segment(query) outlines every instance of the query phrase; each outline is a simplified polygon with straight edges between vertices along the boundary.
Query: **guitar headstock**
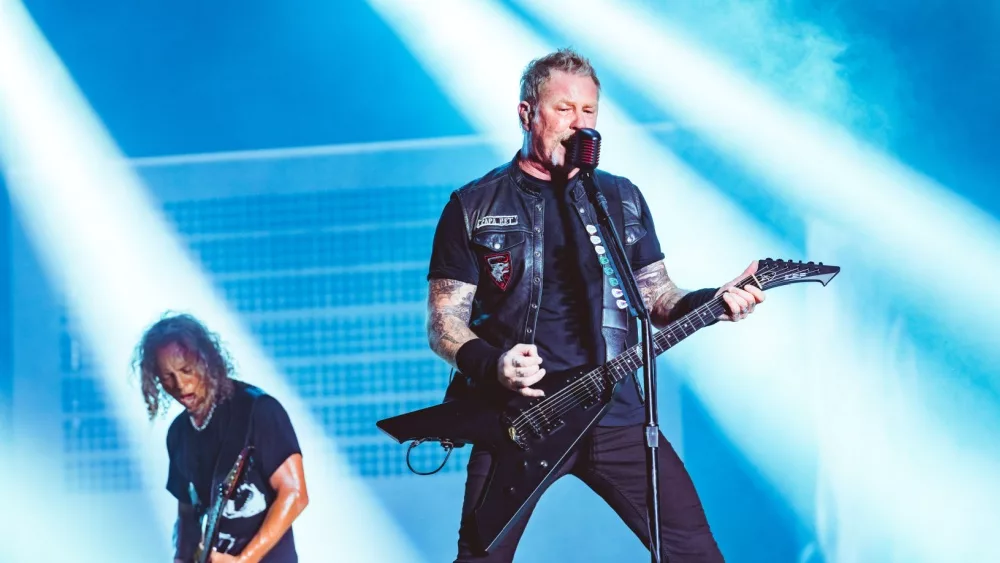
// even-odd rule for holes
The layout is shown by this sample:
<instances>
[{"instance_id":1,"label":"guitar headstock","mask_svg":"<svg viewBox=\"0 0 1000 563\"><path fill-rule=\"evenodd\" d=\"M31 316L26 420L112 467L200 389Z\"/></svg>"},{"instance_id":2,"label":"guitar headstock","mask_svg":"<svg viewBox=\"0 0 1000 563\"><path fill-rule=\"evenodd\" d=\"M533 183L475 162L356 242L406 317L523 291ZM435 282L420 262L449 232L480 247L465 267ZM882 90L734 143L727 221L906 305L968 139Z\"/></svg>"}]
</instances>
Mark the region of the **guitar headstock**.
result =
<instances>
[{"instance_id":1,"label":"guitar headstock","mask_svg":"<svg viewBox=\"0 0 1000 563\"><path fill-rule=\"evenodd\" d=\"M758 271L745 282L752 283L764 290L791 284L805 282L818 282L825 286L840 272L840 267L811 262L794 261L766 258L758 261Z\"/></svg>"}]
</instances>

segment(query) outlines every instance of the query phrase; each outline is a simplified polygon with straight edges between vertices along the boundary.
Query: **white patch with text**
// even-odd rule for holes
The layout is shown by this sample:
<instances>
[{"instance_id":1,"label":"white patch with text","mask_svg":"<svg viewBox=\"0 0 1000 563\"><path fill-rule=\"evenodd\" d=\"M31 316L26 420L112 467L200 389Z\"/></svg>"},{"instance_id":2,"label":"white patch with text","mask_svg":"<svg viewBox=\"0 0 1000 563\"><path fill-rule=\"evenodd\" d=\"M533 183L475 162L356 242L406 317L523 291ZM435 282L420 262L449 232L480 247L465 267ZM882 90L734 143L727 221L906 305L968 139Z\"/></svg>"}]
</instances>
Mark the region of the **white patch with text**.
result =
<instances>
[{"instance_id":1,"label":"white patch with text","mask_svg":"<svg viewBox=\"0 0 1000 563\"><path fill-rule=\"evenodd\" d=\"M502 216L485 216L478 219L476 223L476 229L486 226L509 226L518 224L518 216L514 215L506 215Z\"/></svg>"}]
</instances>

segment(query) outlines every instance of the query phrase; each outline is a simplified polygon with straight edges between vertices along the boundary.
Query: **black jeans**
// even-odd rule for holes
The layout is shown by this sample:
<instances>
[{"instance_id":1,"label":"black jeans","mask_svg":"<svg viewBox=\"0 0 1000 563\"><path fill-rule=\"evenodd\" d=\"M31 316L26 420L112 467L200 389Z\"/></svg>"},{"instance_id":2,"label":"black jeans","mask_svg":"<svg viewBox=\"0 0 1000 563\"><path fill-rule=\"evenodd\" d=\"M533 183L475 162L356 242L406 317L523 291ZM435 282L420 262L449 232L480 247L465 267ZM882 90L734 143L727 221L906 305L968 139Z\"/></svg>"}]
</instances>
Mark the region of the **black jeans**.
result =
<instances>
[{"instance_id":1,"label":"black jeans","mask_svg":"<svg viewBox=\"0 0 1000 563\"><path fill-rule=\"evenodd\" d=\"M643 425L618 427L595 427L557 473L557 479L567 474L574 474L606 501L643 543L648 546L648 530L646 500L646 451ZM669 442L660 433L658 452L660 475L660 534L662 546L671 563L718 563L724 561L710 529L701 504L689 475ZM471 512L479 498L489 472L491 455L487 450L474 448L469 460L456 563L488 563L511 562L534 505L528 507L525 513L490 554L476 551Z\"/></svg>"}]
</instances>

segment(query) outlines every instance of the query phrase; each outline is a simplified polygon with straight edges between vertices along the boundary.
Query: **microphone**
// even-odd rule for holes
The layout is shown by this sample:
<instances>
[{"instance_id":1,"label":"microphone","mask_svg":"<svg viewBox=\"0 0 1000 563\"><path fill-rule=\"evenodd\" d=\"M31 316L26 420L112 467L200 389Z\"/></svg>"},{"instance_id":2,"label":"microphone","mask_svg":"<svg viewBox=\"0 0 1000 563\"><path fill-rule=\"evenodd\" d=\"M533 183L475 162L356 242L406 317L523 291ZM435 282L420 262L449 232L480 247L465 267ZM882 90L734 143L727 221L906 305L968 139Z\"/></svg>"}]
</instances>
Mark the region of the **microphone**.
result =
<instances>
[{"instance_id":1,"label":"microphone","mask_svg":"<svg viewBox=\"0 0 1000 563\"><path fill-rule=\"evenodd\" d=\"M583 128L577 130L571 138L567 153L567 160L570 168L580 168L580 178L587 193L596 199L594 204L607 212L607 201L599 187L594 172L597 167L599 158L601 136L595 129Z\"/></svg>"},{"instance_id":2,"label":"microphone","mask_svg":"<svg viewBox=\"0 0 1000 563\"><path fill-rule=\"evenodd\" d=\"M568 162L571 168L578 168L584 171L592 171L597 168L599 159L601 135L595 130L588 128L583 128L578 130L571 138L568 153Z\"/></svg>"}]
</instances>

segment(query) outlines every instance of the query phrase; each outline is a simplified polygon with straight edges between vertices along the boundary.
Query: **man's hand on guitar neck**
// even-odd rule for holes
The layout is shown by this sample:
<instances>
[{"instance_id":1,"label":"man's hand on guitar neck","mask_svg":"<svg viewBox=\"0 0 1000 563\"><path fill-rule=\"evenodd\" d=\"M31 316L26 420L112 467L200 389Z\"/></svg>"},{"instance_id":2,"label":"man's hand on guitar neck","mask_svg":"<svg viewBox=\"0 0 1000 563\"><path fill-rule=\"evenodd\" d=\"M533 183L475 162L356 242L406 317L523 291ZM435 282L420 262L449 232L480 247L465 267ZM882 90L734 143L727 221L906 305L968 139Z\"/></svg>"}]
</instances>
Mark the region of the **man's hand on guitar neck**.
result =
<instances>
[{"instance_id":1,"label":"man's hand on guitar neck","mask_svg":"<svg viewBox=\"0 0 1000 563\"><path fill-rule=\"evenodd\" d=\"M763 302L765 298L765 294L758 286L756 279L746 284L742 289L736 285L754 275L758 268L758 262L754 260L742 274L730 282L722 286L716 293L715 297L722 296L730 312L720 316L719 320L736 322L745 318L754 311L756 305Z\"/></svg>"}]
</instances>

